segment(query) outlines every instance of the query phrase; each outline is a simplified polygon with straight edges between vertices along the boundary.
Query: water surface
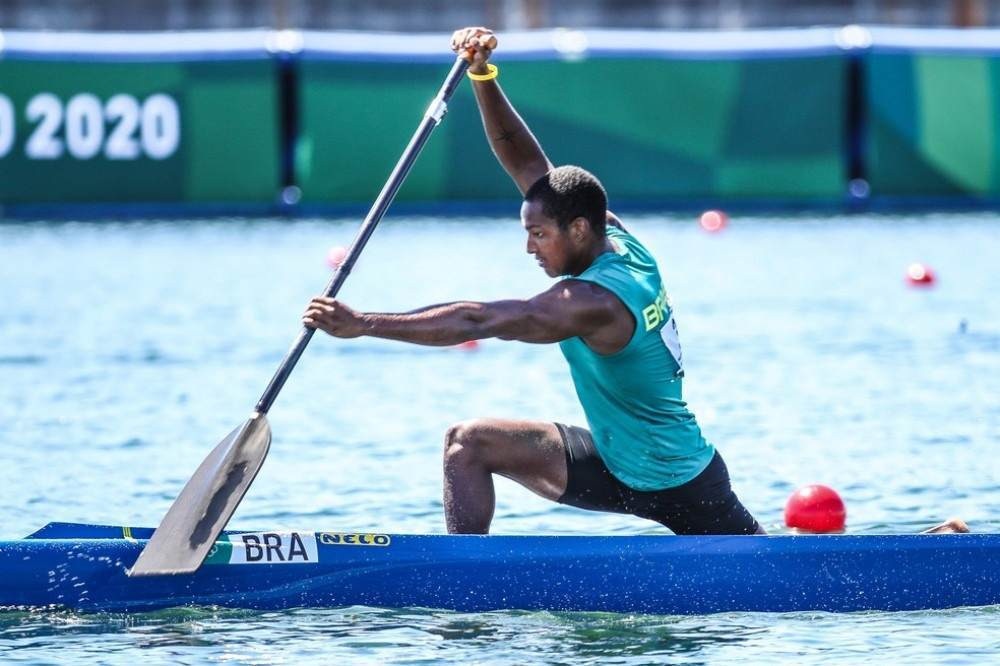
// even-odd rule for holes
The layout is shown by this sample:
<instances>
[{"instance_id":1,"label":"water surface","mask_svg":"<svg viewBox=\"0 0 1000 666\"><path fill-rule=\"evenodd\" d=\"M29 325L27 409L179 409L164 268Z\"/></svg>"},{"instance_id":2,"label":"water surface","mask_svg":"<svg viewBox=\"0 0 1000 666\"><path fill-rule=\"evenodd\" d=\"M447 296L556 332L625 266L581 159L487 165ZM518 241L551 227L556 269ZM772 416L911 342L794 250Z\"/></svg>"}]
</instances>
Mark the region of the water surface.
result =
<instances>
[{"instance_id":1,"label":"water surface","mask_svg":"<svg viewBox=\"0 0 1000 666\"><path fill-rule=\"evenodd\" d=\"M722 234L706 235L690 219L630 215L625 222L657 255L676 309L687 368L685 393L707 436L724 452L739 496L769 530L780 530L784 500L797 485L822 481L842 491L852 533L913 532L951 515L963 516L977 531L1000 531L997 451L1000 444L1000 220L989 214L914 217L738 218ZM358 224L352 220L238 220L146 222L0 224L0 423L0 538L21 537L51 520L155 525L210 448L248 415L295 336L303 306L331 276L323 260L330 245L348 245ZM1000 653L1000 617L996 608L896 614L729 614L689 618L508 612L469 615L436 611L353 608L268 613L189 608L144 615L83 615L65 612L0 614L0 660L195 663L212 658L247 664L345 660L355 663L463 661L489 663L646 663L784 659L804 663L867 658L980 663ZM274 435L270 456L231 525L246 528L442 533L440 452L444 430L456 420L483 415L584 423L558 348L488 340L475 351L424 348L368 339L344 341L317 335L269 415ZM524 252L523 232L516 220L387 218L340 295L359 310L396 311L449 300L528 297L551 283ZM658 534L655 523L552 505L501 479L495 533ZM931 264L940 278L932 290L911 289L902 278L913 260Z\"/></svg>"}]
</instances>

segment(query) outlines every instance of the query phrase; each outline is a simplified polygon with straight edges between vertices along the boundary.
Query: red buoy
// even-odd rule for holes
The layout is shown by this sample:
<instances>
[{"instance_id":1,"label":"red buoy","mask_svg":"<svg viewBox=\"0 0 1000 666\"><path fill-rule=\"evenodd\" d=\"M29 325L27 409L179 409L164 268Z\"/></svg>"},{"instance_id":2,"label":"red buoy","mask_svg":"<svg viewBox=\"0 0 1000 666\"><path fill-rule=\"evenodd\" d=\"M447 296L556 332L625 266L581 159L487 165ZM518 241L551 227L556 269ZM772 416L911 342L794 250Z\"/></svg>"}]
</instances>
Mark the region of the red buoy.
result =
<instances>
[{"instance_id":1,"label":"red buoy","mask_svg":"<svg viewBox=\"0 0 1000 666\"><path fill-rule=\"evenodd\" d=\"M935 283L936 277L931 267L921 263L913 263L908 266L906 276L907 281L913 286L920 287L930 287Z\"/></svg>"},{"instance_id":2,"label":"red buoy","mask_svg":"<svg viewBox=\"0 0 1000 666\"><path fill-rule=\"evenodd\" d=\"M458 344L453 347L458 350L467 351L476 351L479 347L479 342L476 340L469 340Z\"/></svg>"},{"instance_id":3,"label":"red buoy","mask_svg":"<svg viewBox=\"0 0 1000 666\"><path fill-rule=\"evenodd\" d=\"M699 224L704 231L711 233L715 233L724 229L728 222L728 217L725 212L718 210L709 210L702 213L699 219Z\"/></svg>"},{"instance_id":4,"label":"red buoy","mask_svg":"<svg viewBox=\"0 0 1000 666\"><path fill-rule=\"evenodd\" d=\"M843 501L836 491L825 485L815 484L799 488L789 497L784 512L785 522L788 527L815 533L843 532L846 522L846 509Z\"/></svg>"}]
</instances>

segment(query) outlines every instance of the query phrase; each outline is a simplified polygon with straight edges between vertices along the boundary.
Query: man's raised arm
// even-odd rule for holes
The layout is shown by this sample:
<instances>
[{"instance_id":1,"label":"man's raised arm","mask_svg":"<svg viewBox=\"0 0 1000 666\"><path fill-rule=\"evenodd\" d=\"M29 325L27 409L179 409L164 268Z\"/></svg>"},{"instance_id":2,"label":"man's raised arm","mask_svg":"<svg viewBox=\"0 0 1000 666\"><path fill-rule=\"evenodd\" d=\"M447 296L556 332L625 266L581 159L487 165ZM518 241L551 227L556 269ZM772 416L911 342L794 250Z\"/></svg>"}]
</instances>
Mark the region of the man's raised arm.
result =
<instances>
[{"instance_id":1,"label":"man's raised arm","mask_svg":"<svg viewBox=\"0 0 1000 666\"><path fill-rule=\"evenodd\" d=\"M505 96L498 83L497 77L485 80L473 80L473 86L485 132L491 147L499 162L515 182L522 194L539 178L553 168L538 142ZM456 52L465 54L470 63L469 72L475 76L483 76L492 73L486 64L496 45L495 35L487 28L475 27L456 31L452 38L452 47Z\"/></svg>"}]
</instances>

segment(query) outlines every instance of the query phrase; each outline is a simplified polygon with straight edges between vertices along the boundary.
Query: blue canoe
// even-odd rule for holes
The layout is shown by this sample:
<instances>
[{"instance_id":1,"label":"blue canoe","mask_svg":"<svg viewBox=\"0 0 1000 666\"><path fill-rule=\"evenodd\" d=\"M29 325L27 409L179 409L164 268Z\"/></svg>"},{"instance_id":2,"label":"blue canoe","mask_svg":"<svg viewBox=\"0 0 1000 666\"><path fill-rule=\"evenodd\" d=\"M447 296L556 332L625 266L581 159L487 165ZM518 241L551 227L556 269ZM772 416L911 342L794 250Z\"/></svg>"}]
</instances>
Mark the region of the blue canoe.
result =
<instances>
[{"instance_id":1,"label":"blue canoe","mask_svg":"<svg viewBox=\"0 0 1000 666\"><path fill-rule=\"evenodd\" d=\"M746 611L896 611L1000 604L1000 534L783 536L484 536L400 535L330 532L225 532L199 571L185 576L130 578L125 575L153 531L148 528L52 523L24 539L0 543L0 607L64 607L88 611L139 611L187 605L267 609L298 607L422 607L469 611L507 609L682 614Z\"/></svg>"}]
</instances>

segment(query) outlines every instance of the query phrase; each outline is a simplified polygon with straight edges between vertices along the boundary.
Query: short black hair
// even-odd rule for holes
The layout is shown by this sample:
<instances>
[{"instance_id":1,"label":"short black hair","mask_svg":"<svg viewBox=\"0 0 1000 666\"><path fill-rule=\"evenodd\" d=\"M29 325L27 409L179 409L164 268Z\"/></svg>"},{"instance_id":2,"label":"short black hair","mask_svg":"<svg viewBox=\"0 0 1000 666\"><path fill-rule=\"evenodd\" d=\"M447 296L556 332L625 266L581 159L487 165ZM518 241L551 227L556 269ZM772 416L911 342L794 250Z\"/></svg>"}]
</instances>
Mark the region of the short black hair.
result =
<instances>
[{"instance_id":1,"label":"short black hair","mask_svg":"<svg viewBox=\"0 0 1000 666\"><path fill-rule=\"evenodd\" d=\"M600 238L605 236L605 228L607 216L607 194L601 183L593 174L579 167L568 165L554 168L532 184L524 195L524 201L540 201L545 215L556 220L559 228L565 230L573 219L580 217L586 218L596 236Z\"/></svg>"}]
</instances>

